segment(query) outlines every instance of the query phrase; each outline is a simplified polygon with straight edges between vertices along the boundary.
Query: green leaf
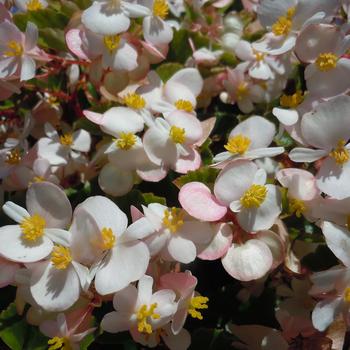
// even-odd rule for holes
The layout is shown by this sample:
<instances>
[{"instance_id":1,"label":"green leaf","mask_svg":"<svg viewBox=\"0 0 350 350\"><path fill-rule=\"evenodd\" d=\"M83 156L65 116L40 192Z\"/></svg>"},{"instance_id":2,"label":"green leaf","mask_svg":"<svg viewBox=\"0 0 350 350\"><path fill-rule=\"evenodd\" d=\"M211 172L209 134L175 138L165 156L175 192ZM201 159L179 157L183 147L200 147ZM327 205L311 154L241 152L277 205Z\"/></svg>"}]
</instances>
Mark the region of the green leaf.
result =
<instances>
[{"instance_id":1,"label":"green leaf","mask_svg":"<svg viewBox=\"0 0 350 350\"><path fill-rule=\"evenodd\" d=\"M146 205L153 203L159 203L163 205L166 205L166 199L163 197L157 196L152 193L143 193L143 195L144 201Z\"/></svg>"},{"instance_id":2,"label":"green leaf","mask_svg":"<svg viewBox=\"0 0 350 350\"><path fill-rule=\"evenodd\" d=\"M183 68L183 65L178 63L166 63L161 65L156 68L156 72L157 72L161 79L164 83L171 78L173 74L174 74L178 71Z\"/></svg>"},{"instance_id":3,"label":"green leaf","mask_svg":"<svg viewBox=\"0 0 350 350\"><path fill-rule=\"evenodd\" d=\"M199 182L209 185L214 183L219 171L218 169L207 167L203 167L195 171L191 171L189 172L185 175L179 177L173 181L174 184L179 188L180 188L187 183L196 181Z\"/></svg>"},{"instance_id":4,"label":"green leaf","mask_svg":"<svg viewBox=\"0 0 350 350\"><path fill-rule=\"evenodd\" d=\"M28 335L28 340L25 346L25 350L46 350L48 347L48 342L49 338L45 336L41 333L37 327L36 327L31 326Z\"/></svg>"},{"instance_id":5,"label":"green leaf","mask_svg":"<svg viewBox=\"0 0 350 350\"><path fill-rule=\"evenodd\" d=\"M180 30L174 32L174 36L172 41L170 45L168 56L168 60L172 62L178 62L183 64L192 53L191 47L190 47L188 39L189 39L189 35L188 31L184 29L180 29Z\"/></svg>"},{"instance_id":6,"label":"green leaf","mask_svg":"<svg viewBox=\"0 0 350 350\"><path fill-rule=\"evenodd\" d=\"M58 51L67 51L67 49L65 41L64 31L60 29L48 28L44 28L46 29L40 29L39 32L40 35L39 40L39 45L43 46L49 49L55 49Z\"/></svg>"},{"instance_id":7,"label":"green leaf","mask_svg":"<svg viewBox=\"0 0 350 350\"><path fill-rule=\"evenodd\" d=\"M200 152L203 164L205 165L209 165L212 164L214 156L209 146L210 146L212 142L211 139L208 138L200 148Z\"/></svg>"}]
</instances>

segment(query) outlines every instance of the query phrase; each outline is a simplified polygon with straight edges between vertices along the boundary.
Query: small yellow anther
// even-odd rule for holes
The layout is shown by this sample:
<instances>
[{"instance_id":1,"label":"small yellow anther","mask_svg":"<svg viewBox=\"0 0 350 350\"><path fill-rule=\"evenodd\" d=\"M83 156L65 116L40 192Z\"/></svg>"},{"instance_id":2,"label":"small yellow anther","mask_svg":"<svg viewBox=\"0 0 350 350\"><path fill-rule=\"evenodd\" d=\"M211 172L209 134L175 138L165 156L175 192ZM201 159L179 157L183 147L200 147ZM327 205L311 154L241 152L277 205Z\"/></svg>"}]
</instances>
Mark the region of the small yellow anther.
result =
<instances>
[{"instance_id":1,"label":"small yellow anther","mask_svg":"<svg viewBox=\"0 0 350 350\"><path fill-rule=\"evenodd\" d=\"M53 249L51 256L51 261L55 268L61 270L66 269L69 265L71 263L72 259L71 253L69 248L62 246L55 246Z\"/></svg>"},{"instance_id":2,"label":"small yellow anther","mask_svg":"<svg viewBox=\"0 0 350 350\"><path fill-rule=\"evenodd\" d=\"M154 0L153 5L153 15L162 18L160 19L165 19L167 16L169 12L169 7L166 0Z\"/></svg>"},{"instance_id":3,"label":"small yellow anther","mask_svg":"<svg viewBox=\"0 0 350 350\"><path fill-rule=\"evenodd\" d=\"M20 223L20 227L22 231L23 238L29 241L35 241L43 236L44 232L44 229L46 225L46 222L44 218L37 214L32 215L26 218Z\"/></svg>"},{"instance_id":4,"label":"small yellow anther","mask_svg":"<svg viewBox=\"0 0 350 350\"><path fill-rule=\"evenodd\" d=\"M245 208L256 208L260 207L263 202L265 201L268 190L266 186L262 185L253 184L243 195L240 199L240 201L241 205Z\"/></svg>"},{"instance_id":5,"label":"small yellow anther","mask_svg":"<svg viewBox=\"0 0 350 350\"><path fill-rule=\"evenodd\" d=\"M233 154L238 154L243 155L248 149L251 143L251 140L247 137L241 134L239 134L229 138L228 143L224 146L226 150Z\"/></svg>"},{"instance_id":6,"label":"small yellow anther","mask_svg":"<svg viewBox=\"0 0 350 350\"><path fill-rule=\"evenodd\" d=\"M173 142L177 144L183 144L185 140L185 130L186 129L175 126L172 126L170 130L169 135Z\"/></svg>"}]
</instances>

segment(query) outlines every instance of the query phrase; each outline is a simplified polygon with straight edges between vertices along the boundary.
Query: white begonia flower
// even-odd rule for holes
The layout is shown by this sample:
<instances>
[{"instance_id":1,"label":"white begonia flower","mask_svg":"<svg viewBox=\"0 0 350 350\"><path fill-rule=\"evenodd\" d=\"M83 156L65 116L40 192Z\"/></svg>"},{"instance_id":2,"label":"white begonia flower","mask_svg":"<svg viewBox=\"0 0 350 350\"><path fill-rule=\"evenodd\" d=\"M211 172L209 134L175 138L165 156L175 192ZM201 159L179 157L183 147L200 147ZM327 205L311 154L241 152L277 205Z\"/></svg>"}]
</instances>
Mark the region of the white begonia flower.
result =
<instances>
[{"instance_id":1,"label":"white begonia flower","mask_svg":"<svg viewBox=\"0 0 350 350\"><path fill-rule=\"evenodd\" d=\"M169 208L158 203L152 203L147 207L143 206L144 213L145 217L140 220L139 225L144 224L144 230L148 229L149 234L144 240L148 246L152 257L158 254L160 257L168 261L176 261L184 263L189 263L195 260L197 253L196 244L204 244L210 241L214 234L213 227L208 223L198 221L194 220L190 217L186 217L184 212L179 208Z\"/></svg>"},{"instance_id":2,"label":"white begonia flower","mask_svg":"<svg viewBox=\"0 0 350 350\"><path fill-rule=\"evenodd\" d=\"M141 0L140 3L148 9L148 13L143 19L143 35L146 41L156 46L161 45L167 44L172 41L173 35L173 31L170 25L164 20L167 16L169 11L169 5L167 0Z\"/></svg>"},{"instance_id":3,"label":"white begonia flower","mask_svg":"<svg viewBox=\"0 0 350 350\"><path fill-rule=\"evenodd\" d=\"M82 152L87 152L90 150L91 142L91 137L90 133L83 129L80 129L73 132L68 132L60 135L50 123L45 123L45 129L46 137L40 138L37 144L38 154L39 157L49 160L51 165L66 165L70 159L74 160L79 158Z\"/></svg>"},{"instance_id":4,"label":"white begonia flower","mask_svg":"<svg viewBox=\"0 0 350 350\"><path fill-rule=\"evenodd\" d=\"M249 113L253 111L254 107L253 103L263 102L265 92L262 87L258 85L253 83L249 78L245 76L244 71L244 67L240 66L233 69L228 70L227 76L227 80L224 80L223 84L226 91L220 94L220 98L224 103L228 103L237 104L240 110L245 113Z\"/></svg>"},{"instance_id":5,"label":"white begonia flower","mask_svg":"<svg viewBox=\"0 0 350 350\"><path fill-rule=\"evenodd\" d=\"M317 185L321 191L337 199L343 199L350 196L350 188L348 179L350 175L350 145L348 141L350 138L350 116L349 112L350 104L350 96L340 96L320 104L311 112L304 115L301 122L301 132L303 137L309 145L317 149L301 148L294 148L289 154L290 159L296 162L312 162L325 157L316 176L317 181Z\"/></svg>"},{"instance_id":6,"label":"white begonia flower","mask_svg":"<svg viewBox=\"0 0 350 350\"><path fill-rule=\"evenodd\" d=\"M311 1L307 0L283 0L279 1L271 0L263 0L257 10L258 16L260 23L271 31L265 35L262 39L253 44L253 49L273 55L280 55L292 50L295 45L298 33L301 29L312 23L324 21L327 16L335 12L339 5L338 1L318 0Z\"/></svg>"},{"instance_id":7,"label":"white begonia flower","mask_svg":"<svg viewBox=\"0 0 350 350\"><path fill-rule=\"evenodd\" d=\"M45 182L32 184L28 190L26 196L26 204L28 211L12 202L6 202L3 207L4 213L20 224L18 225L8 225L0 228L0 237L5 244L0 244L0 254L7 259L25 263L38 261L48 256L51 252L55 243L64 246L68 246L70 235L65 229L70 223L72 214L72 209L69 201L63 190L51 183Z\"/></svg>"},{"instance_id":8,"label":"white begonia flower","mask_svg":"<svg viewBox=\"0 0 350 350\"><path fill-rule=\"evenodd\" d=\"M282 61L273 56L270 56L265 53L259 52L253 49L252 44L245 40L241 40L235 47L235 53L238 58L245 62L243 64L248 72L249 76L255 79L259 79L266 80L275 78L276 74L280 75L284 75L286 71L285 67Z\"/></svg>"},{"instance_id":9,"label":"white begonia flower","mask_svg":"<svg viewBox=\"0 0 350 350\"><path fill-rule=\"evenodd\" d=\"M275 185L266 184L266 172L262 169L258 169L256 164L248 160L236 160L223 169L217 178L214 187L214 193L219 201L229 207L233 212L237 213L237 220L240 226L247 232L254 232L262 230L268 230L274 223L282 209L281 204L281 195L279 190Z\"/></svg>"},{"instance_id":10,"label":"white begonia flower","mask_svg":"<svg viewBox=\"0 0 350 350\"><path fill-rule=\"evenodd\" d=\"M153 278L146 275L141 277L138 283L138 289L133 285L129 285L115 294L113 298L113 305L116 310L105 315L101 323L102 329L111 333L115 333L129 330L140 333L150 335L155 331L170 321L177 308L177 304L175 301L176 295L174 291L167 289L162 289L152 293Z\"/></svg>"},{"instance_id":11,"label":"white begonia flower","mask_svg":"<svg viewBox=\"0 0 350 350\"><path fill-rule=\"evenodd\" d=\"M179 162L187 157L193 165L191 170L194 170L200 166L200 158L196 157L196 152L193 148L196 143L202 138L202 126L198 119L191 114L179 111L175 111L168 116L166 120L159 118L156 119L154 125L149 128L144 134L143 141L145 151L149 158L153 163L166 168L176 169L181 172L188 172L186 171L181 171Z\"/></svg>"},{"instance_id":12,"label":"white begonia flower","mask_svg":"<svg viewBox=\"0 0 350 350\"><path fill-rule=\"evenodd\" d=\"M54 245L50 258L28 266L28 268L31 272L30 281L30 291L34 299L38 305L47 311L63 311L69 308L79 299L81 291L87 291L91 283L89 269L74 260L74 254L70 246ZM71 241L71 235L69 231L69 241Z\"/></svg>"},{"instance_id":13,"label":"white begonia flower","mask_svg":"<svg viewBox=\"0 0 350 350\"><path fill-rule=\"evenodd\" d=\"M350 47L350 35L346 35L338 26L325 24L313 24L304 29L298 37L295 50L297 57L303 62L309 63L305 70L306 86L311 94L320 98L327 98L339 95L347 92L350 88L348 83L344 76L350 76L350 62L349 58L343 56Z\"/></svg>"},{"instance_id":14,"label":"white begonia flower","mask_svg":"<svg viewBox=\"0 0 350 350\"><path fill-rule=\"evenodd\" d=\"M72 233L72 250L75 260L85 265L92 266L91 271L91 278L95 275L95 288L99 294L104 295L116 292L124 288L130 283L139 279L145 274L149 261L149 251L145 243L138 241L150 232L146 228L142 227L136 222L127 228L127 216L112 201L105 197L99 196L94 196L85 200L84 202L77 206L74 212L72 225L70 230Z\"/></svg>"},{"instance_id":15,"label":"white begonia flower","mask_svg":"<svg viewBox=\"0 0 350 350\"><path fill-rule=\"evenodd\" d=\"M15 5L20 11L27 12L31 12L45 9L48 5L47 1L43 0L14 0Z\"/></svg>"},{"instance_id":16,"label":"white begonia flower","mask_svg":"<svg viewBox=\"0 0 350 350\"><path fill-rule=\"evenodd\" d=\"M19 75L21 81L28 80L35 76L36 64L34 59L40 59L40 51L36 45L38 38L38 30L35 24L28 21L25 34L22 33L14 24L7 20L0 23L0 78L6 78L15 75Z\"/></svg>"},{"instance_id":17,"label":"white begonia flower","mask_svg":"<svg viewBox=\"0 0 350 350\"><path fill-rule=\"evenodd\" d=\"M94 0L91 6L84 11L82 15L82 22L88 29L97 34L108 35L115 35L127 31L130 25L130 18L142 17L148 14L148 9L143 6L124 0Z\"/></svg>"},{"instance_id":18,"label":"white begonia flower","mask_svg":"<svg viewBox=\"0 0 350 350\"><path fill-rule=\"evenodd\" d=\"M172 112L177 110L189 113L195 113L195 110L197 103L196 99L202 90L203 86L203 80L198 70L194 68L184 68L175 73L165 84L162 83L158 75L154 72L150 72L148 76L149 84L138 88L136 92L142 96L146 101L147 107L153 111L163 113L165 116Z\"/></svg>"},{"instance_id":19,"label":"white begonia flower","mask_svg":"<svg viewBox=\"0 0 350 350\"><path fill-rule=\"evenodd\" d=\"M272 142L276 132L275 125L271 122L260 116L252 116L240 123L230 132L227 144L224 146L227 151L217 154L212 161L217 162L225 162L236 159L254 159L266 157L272 157L280 154L284 152L284 147L268 147Z\"/></svg>"}]
</instances>

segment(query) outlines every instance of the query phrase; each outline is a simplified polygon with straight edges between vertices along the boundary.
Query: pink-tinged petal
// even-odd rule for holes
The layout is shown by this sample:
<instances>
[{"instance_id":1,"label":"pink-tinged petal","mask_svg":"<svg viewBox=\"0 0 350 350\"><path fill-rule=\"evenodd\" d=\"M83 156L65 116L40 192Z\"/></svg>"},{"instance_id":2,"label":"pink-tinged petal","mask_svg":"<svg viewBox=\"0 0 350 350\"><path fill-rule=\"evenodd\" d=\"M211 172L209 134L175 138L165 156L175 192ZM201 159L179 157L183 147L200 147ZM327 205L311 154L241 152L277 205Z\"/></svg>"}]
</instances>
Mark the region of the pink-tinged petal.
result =
<instances>
[{"instance_id":1,"label":"pink-tinged petal","mask_svg":"<svg viewBox=\"0 0 350 350\"><path fill-rule=\"evenodd\" d=\"M184 185L181 189L179 193L179 201L182 207L192 216L200 220L207 221L215 221L219 220L226 214L227 210L226 206L223 206L218 203L214 195L212 195L208 187L201 183L197 182L193 182Z\"/></svg>"},{"instance_id":2,"label":"pink-tinged petal","mask_svg":"<svg viewBox=\"0 0 350 350\"><path fill-rule=\"evenodd\" d=\"M281 123L288 126L293 125L298 121L299 117L299 116L298 112L294 109L286 109L275 107L272 111L273 114L279 121Z\"/></svg>"},{"instance_id":3,"label":"pink-tinged petal","mask_svg":"<svg viewBox=\"0 0 350 350\"><path fill-rule=\"evenodd\" d=\"M31 22L27 22L27 25L25 35L25 51L29 51L35 48L37 43L38 37L38 30L37 26L33 23Z\"/></svg>"},{"instance_id":4,"label":"pink-tinged petal","mask_svg":"<svg viewBox=\"0 0 350 350\"><path fill-rule=\"evenodd\" d=\"M102 125L103 121L103 114L98 113L90 111L84 110L86 111L83 111L84 116L89 120L94 123L100 125Z\"/></svg>"},{"instance_id":5,"label":"pink-tinged petal","mask_svg":"<svg viewBox=\"0 0 350 350\"><path fill-rule=\"evenodd\" d=\"M64 228L68 227L71 221L72 213L71 205L64 191L58 186L48 182L44 182L40 183L35 183L31 185L26 194L26 200L28 211L31 215L38 214L45 219L47 228Z\"/></svg>"},{"instance_id":6,"label":"pink-tinged petal","mask_svg":"<svg viewBox=\"0 0 350 350\"><path fill-rule=\"evenodd\" d=\"M350 72L350 59L346 58L340 58L337 62L337 66L333 69L329 71L324 72L320 71L316 68L315 64L311 64L307 66L305 71L306 83L308 89L313 95L324 98L328 98L336 96L345 93L350 89L347 83L346 79L343 79L344 76L349 76Z\"/></svg>"},{"instance_id":7,"label":"pink-tinged petal","mask_svg":"<svg viewBox=\"0 0 350 350\"><path fill-rule=\"evenodd\" d=\"M168 81L170 83L176 83L184 86L196 96L198 96L202 90L203 86L203 80L198 70L194 68L186 68L180 70L173 75Z\"/></svg>"},{"instance_id":8,"label":"pink-tinged petal","mask_svg":"<svg viewBox=\"0 0 350 350\"><path fill-rule=\"evenodd\" d=\"M109 163L104 166L100 172L98 179L99 185L104 192L110 195L115 196L121 196L127 194L132 188L134 184L133 172L126 170L122 170L110 163Z\"/></svg>"},{"instance_id":9,"label":"pink-tinged petal","mask_svg":"<svg viewBox=\"0 0 350 350\"><path fill-rule=\"evenodd\" d=\"M244 208L237 214L237 219L239 223L244 230L248 232L254 232L262 230L267 230L271 228L275 221L278 217L282 210L281 198L281 194L278 187L271 185L266 185L267 189L267 194L265 199L263 203L257 208L252 208L248 209Z\"/></svg>"},{"instance_id":10,"label":"pink-tinged petal","mask_svg":"<svg viewBox=\"0 0 350 350\"><path fill-rule=\"evenodd\" d=\"M129 285L115 294L113 298L113 305L116 310L132 314L136 306L138 292L135 286L133 285Z\"/></svg>"},{"instance_id":11,"label":"pink-tinged petal","mask_svg":"<svg viewBox=\"0 0 350 350\"><path fill-rule=\"evenodd\" d=\"M148 16L143 19L143 35L146 41L157 46L157 45L161 45L170 43L173 37L173 31L170 25L158 17Z\"/></svg>"},{"instance_id":12,"label":"pink-tinged petal","mask_svg":"<svg viewBox=\"0 0 350 350\"><path fill-rule=\"evenodd\" d=\"M214 192L217 199L221 202L227 206L233 201L240 199L246 190L252 185L256 171L259 169L256 164L250 161L246 160L238 160L226 166L221 172L217 178L214 187Z\"/></svg>"},{"instance_id":13,"label":"pink-tinged petal","mask_svg":"<svg viewBox=\"0 0 350 350\"><path fill-rule=\"evenodd\" d=\"M198 151L190 147L185 147L185 148L188 153L188 155L179 157L175 164L174 170L179 173L184 174L188 173L190 171L194 171L200 168L201 164L201 157Z\"/></svg>"},{"instance_id":14,"label":"pink-tinged petal","mask_svg":"<svg viewBox=\"0 0 350 350\"><path fill-rule=\"evenodd\" d=\"M327 157L322 164L320 169L316 176L317 184L318 188L323 192L330 196L340 200L350 196L350 186L349 182L350 170L350 163L349 161L342 166L338 165L333 158Z\"/></svg>"},{"instance_id":15,"label":"pink-tinged petal","mask_svg":"<svg viewBox=\"0 0 350 350\"><path fill-rule=\"evenodd\" d=\"M196 251L196 247L193 242L180 236L176 235L173 236L168 240L167 252L175 262L176 261L186 264L191 262L195 260L197 252Z\"/></svg>"},{"instance_id":16,"label":"pink-tinged petal","mask_svg":"<svg viewBox=\"0 0 350 350\"><path fill-rule=\"evenodd\" d=\"M297 147L290 151L289 156L290 159L295 162L313 162L322 158L327 155L327 151L322 150L318 150L306 148L301 148Z\"/></svg>"},{"instance_id":17,"label":"pink-tinged petal","mask_svg":"<svg viewBox=\"0 0 350 350\"><path fill-rule=\"evenodd\" d=\"M282 263L285 257L285 247L281 239L275 232L267 230L265 231L260 231L256 234L256 238L261 241L265 243L269 248L270 249L272 254L273 260L272 268L275 268Z\"/></svg>"},{"instance_id":18,"label":"pink-tinged petal","mask_svg":"<svg viewBox=\"0 0 350 350\"><path fill-rule=\"evenodd\" d=\"M94 2L90 7L83 12L81 20L83 24L90 30L95 33L106 35L112 35L127 31L130 25L130 20L120 9L116 9L114 6L110 6L105 2Z\"/></svg>"},{"instance_id":19,"label":"pink-tinged petal","mask_svg":"<svg viewBox=\"0 0 350 350\"><path fill-rule=\"evenodd\" d=\"M273 55L280 55L286 53L291 50L292 50L296 41L296 37L293 33L286 37L284 36L276 36L272 33L267 33L262 39L253 43L253 48L258 51Z\"/></svg>"},{"instance_id":20,"label":"pink-tinged petal","mask_svg":"<svg viewBox=\"0 0 350 350\"><path fill-rule=\"evenodd\" d=\"M131 214L132 222L136 222L135 221L140 219L144 217L144 215L139 209L132 205L131 204L130 209Z\"/></svg>"},{"instance_id":21,"label":"pink-tinged petal","mask_svg":"<svg viewBox=\"0 0 350 350\"><path fill-rule=\"evenodd\" d=\"M274 157L283 153L284 153L285 149L282 147L266 147L268 148L264 148L254 149L250 151L247 151L245 155L246 158L252 160L260 158L270 157Z\"/></svg>"},{"instance_id":22,"label":"pink-tinged petal","mask_svg":"<svg viewBox=\"0 0 350 350\"><path fill-rule=\"evenodd\" d=\"M241 281L249 281L258 279L264 276L271 268L273 263L273 259L271 251L265 243L256 239L252 239L239 246L233 245L222 259L223 268L233 277Z\"/></svg>"},{"instance_id":23,"label":"pink-tinged petal","mask_svg":"<svg viewBox=\"0 0 350 350\"><path fill-rule=\"evenodd\" d=\"M142 131L144 126L144 122L142 117L138 113L131 109L126 107L113 107L104 113L103 117L102 124L100 124L102 130L108 134L119 138L120 133L136 133Z\"/></svg>"},{"instance_id":24,"label":"pink-tinged petal","mask_svg":"<svg viewBox=\"0 0 350 350\"><path fill-rule=\"evenodd\" d=\"M350 233L348 229L344 227L325 221L322 225L322 231L325 237L327 245L337 258L342 261L343 264L348 267L350 266L350 258L349 254L350 244Z\"/></svg>"},{"instance_id":25,"label":"pink-tinged petal","mask_svg":"<svg viewBox=\"0 0 350 350\"><path fill-rule=\"evenodd\" d=\"M82 39L81 36L81 30L79 29L70 29L66 34L65 39L66 37L66 42L68 47L75 55L81 59L89 61L89 59L85 52L84 52Z\"/></svg>"},{"instance_id":26,"label":"pink-tinged petal","mask_svg":"<svg viewBox=\"0 0 350 350\"><path fill-rule=\"evenodd\" d=\"M135 242L133 243L127 243L116 245L105 258L106 259L100 269L97 271L95 279L95 286L97 291L102 295L104 295L116 292L126 287L130 283L139 280L146 272L149 261L149 252L147 246L142 242Z\"/></svg>"},{"instance_id":27,"label":"pink-tinged petal","mask_svg":"<svg viewBox=\"0 0 350 350\"><path fill-rule=\"evenodd\" d=\"M119 311L117 312L111 312L106 314L103 318L101 322L101 328L106 331L110 333L116 333L125 331L129 330L130 326L132 325L132 321L130 319L132 314L127 312Z\"/></svg>"},{"instance_id":28,"label":"pink-tinged petal","mask_svg":"<svg viewBox=\"0 0 350 350\"><path fill-rule=\"evenodd\" d=\"M0 258L0 288L6 287L8 285L14 283L16 271L20 268L20 264L17 264L6 260L2 258Z\"/></svg>"},{"instance_id":29,"label":"pink-tinged petal","mask_svg":"<svg viewBox=\"0 0 350 350\"><path fill-rule=\"evenodd\" d=\"M82 152L87 152L90 150L91 142L91 136L89 132L83 129L79 129L73 133L73 143L71 147L74 150Z\"/></svg>"},{"instance_id":30,"label":"pink-tinged petal","mask_svg":"<svg viewBox=\"0 0 350 350\"><path fill-rule=\"evenodd\" d=\"M163 167L161 167L150 162L148 166L143 166L142 169L138 169L136 172L143 180L151 182L158 182L165 178L167 174L167 169Z\"/></svg>"},{"instance_id":31,"label":"pink-tinged petal","mask_svg":"<svg viewBox=\"0 0 350 350\"><path fill-rule=\"evenodd\" d=\"M198 255L199 258L203 260L215 260L225 255L227 251L231 247L233 237L232 232L232 228L227 224L221 224L217 225L218 229L214 237L208 245L204 245L199 248L200 253Z\"/></svg>"},{"instance_id":32,"label":"pink-tinged petal","mask_svg":"<svg viewBox=\"0 0 350 350\"><path fill-rule=\"evenodd\" d=\"M41 260L46 257L51 253L53 246L52 241L44 235L38 240L34 242L28 241L23 238L21 228L17 225L11 225L7 226L0 227L0 236L2 241L7 243L0 245L0 254L5 258L12 261L27 263L35 262Z\"/></svg>"},{"instance_id":33,"label":"pink-tinged petal","mask_svg":"<svg viewBox=\"0 0 350 350\"><path fill-rule=\"evenodd\" d=\"M350 96L340 96L326 102L320 104L311 112L304 115L302 119L301 125L303 136L313 147L329 150L336 146L339 140L348 140L350 136L350 118L347 117L350 106Z\"/></svg>"},{"instance_id":34,"label":"pink-tinged petal","mask_svg":"<svg viewBox=\"0 0 350 350\"><path fill-rule=\"evenodd\" d=\"M197 284L197 278L192 275L190 271L185 272L172 272L165 274L160 277L160 283L159 287L162 289L170 289L174 291L182 297L186 297L191 296Z\"/></svg>"},{"instance_id":35,"label":"pink-tinged petal","mask_svg":"<svg viewBox=\"0 0 350 350\"><path fill-rule=\"evenodd\" d=\"M4 21L0 23L0 42L3 43L10 41L22 42L23 36L23 35L17 27L12 21L8 20L5 19Z\"/></svg>"},{"instance_id":36,"label":"pink-tinged petal","mask_svg":"<svg viewBox=\"0 0 350 350\"><path fill-rule=\"evenodd\" d=\"M195 143L196 146L200 146L207 140L214 128L215 127L216 119L215 117L212 117L201 122L201 126L203 134L202 135L201 139Z\"/></svg>"},{"instance_id":37,"label":"pink-tinged petal","mask_svg":"<svg viewBox=\"0 0 350 350\"><path fill-rule=\"evenodd\" d=\"M335 298L328 298L324 300L319 302L314 309L312 313L312 318L313 326L318 330L322 332L326 330L333 322L341 311L344 306L342 297L337 297Z\"/></svg>"},{"instance_id":38,"label":"pink-tinged petal","mask_svg":"<svg viewBox=\"0 0 350 350\"><path fill-rule=\"evenodd\" d=\"M34 76L35 78L36 65L34 59L26 55L23 55L21 61L21 66L20 81L25 81L33 78Z\"/></svg>"},{"instance_id":39,"label":"pink-tinged petal","mask_svg":"<svg viewBox=\"0 0 350 350\"><path fill-rule=\"evenodd\" d=\"M62 270L57 269L48 261L36 264L32 271L30 291L35 301L46 310L51 311L62 311L66 310L74 304L78 300L80 293L80 284L79 279L72 265Z\"/></svg>"}]
</instances>

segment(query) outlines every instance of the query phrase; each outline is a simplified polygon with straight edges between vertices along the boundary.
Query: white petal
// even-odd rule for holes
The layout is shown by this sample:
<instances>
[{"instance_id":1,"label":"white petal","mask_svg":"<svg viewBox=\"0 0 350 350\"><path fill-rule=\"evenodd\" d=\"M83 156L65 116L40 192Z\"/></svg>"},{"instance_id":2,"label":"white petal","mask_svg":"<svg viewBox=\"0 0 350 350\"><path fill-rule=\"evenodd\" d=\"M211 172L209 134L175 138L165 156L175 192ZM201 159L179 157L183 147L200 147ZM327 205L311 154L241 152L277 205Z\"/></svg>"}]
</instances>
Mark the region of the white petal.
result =
<instances>
[{"instance_id":1,"label":"white petal","mask_svg":"<svg viewBox=\"0 0 350 350\"><path fill-rule=\"evenodd\" d=\"M312 313L312 321L315 328L321 332L327 329L327 327L331 325L341 311L343 304L342 297L337 297L339 298L334 298L326 299L318 303L314 309Z\"/></svg>"},{"instance_id":2,"label":"white petal","mask_svg":"<svg viewBox=\"0 0 350 350\"><path fill-rule=\"evenodd\" d=\"M196 253L196 248L193 242L187 239L181 237L181 236L176 235L171 237L168 243L167 250L171 257L176 261L186 264L191 262L195 260L197 252Z\"/></svg>"},{"instance_id":3,"label":"white petal","mask_svg":"<svg viewBox=\"0 0 350 350\"><path fill-rule=\"evenodd\" d=\"M71 147L73 149L77 151L83 152L87 152L90 150L91 142L91 137L90 133L85 130L81 129L76 131L73 134L73 143Z\"/></svg>"},{"instance_id":4,"label":"white petal","mask_svg":"<svg viewBox=\"0 0 350 350\"><path fill-rule=\"evenodd\" d=\"M286 125L293 125L297 122L299 117L298 112L294 109L286 109L275 107L272 111L273 115L283 124Z\"/></svg>"},{"instance_id":5,"label":"white petal","mask_svg":"<svg viewBox=\"0 0 350 350\"><path fill-rule=\"evenodd\" d=\"M8 201L3 205L2 210L3 210L5 214L18 223L20 223L22 222L24 218L29 217L30 215L27 210L14 203L10 201Z\"/></svg>"},{"instance_id":6,"label":"white petal","mask_svg":"<svg viewBox=\"0 0 350 350\"><path fill-rule=\"evenodd\" d=\"M25 50L27 51L31 51L29 50L34 49L37 43L38 37L38 29L36 25L35 24L31 22L27 22L27 25L25 35Z\"/></svg>"},{"instance_id":7,"label":"white petal","mask_svg":"<svg viewBox=\"0 0 350 350\"><path fill-rule=\"evenodd\" d=\"M52 228L46 228L44 232L45 232L45 235L55 243L62 246L69 247L71 242L71 233L68 231L62 229Z\"/></svg>"},{"instance_id":8,"label":"white petal","mask_svg":"<svg viewBox=\"0 0 350 350\"><path fill-rule=\"evenodd\" d=\"M327 152L323 150L319 150L304 148L299 148L297 147L290 151L289 156L290 159L295 162L313 162L327 155Z\"/></svg>"},{"instance_id":9,"label":"white petal","mask_svg":"<svg viewBox=\"0 0 350 350\"><path fill-rule=\"evenodd\" d=\"M21 68L20 81L23 81L31 79L36 76L35 75L36 65L34 60L30 57L26 55L23 55L21 61Z\"/></svg>"}]
</instances>

